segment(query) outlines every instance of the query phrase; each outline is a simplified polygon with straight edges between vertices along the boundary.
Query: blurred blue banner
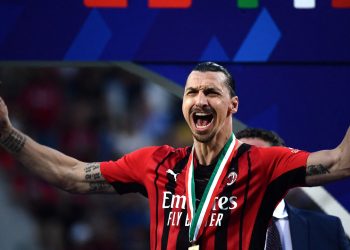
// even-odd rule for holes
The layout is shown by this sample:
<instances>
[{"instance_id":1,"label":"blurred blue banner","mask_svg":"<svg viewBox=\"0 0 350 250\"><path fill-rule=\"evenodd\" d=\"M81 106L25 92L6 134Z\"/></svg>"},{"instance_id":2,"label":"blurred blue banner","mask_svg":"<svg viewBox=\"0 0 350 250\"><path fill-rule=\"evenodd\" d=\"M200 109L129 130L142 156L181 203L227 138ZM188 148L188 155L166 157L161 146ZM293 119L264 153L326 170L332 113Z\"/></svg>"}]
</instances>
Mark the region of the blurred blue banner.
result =
<instances>
[{"instance_id":1,"label":"blurred blue banner","mask_svg":"<svg viewBox=\"0 0 350 250\"><path fill-rule=\"evenodd\" d=\"M113 0L78 0L74 1L64 0L45 1L41 0L20 0L12 1L6 0L0 2L0 60L35 60L74 61L129 60L143 62L191 62L210 59L218 61L237 62L256 61L289 62L342 62L350 60L349 46L350 42L350 33L347 28L350 23L350 8L338 0L328 1L316 1L314 6L299 7L296 0L284 1L273 0L267 1L235 0L221 1L199 0L174 0L170 1L158 0L139 1Z\"/></svg>"}]
</instances>

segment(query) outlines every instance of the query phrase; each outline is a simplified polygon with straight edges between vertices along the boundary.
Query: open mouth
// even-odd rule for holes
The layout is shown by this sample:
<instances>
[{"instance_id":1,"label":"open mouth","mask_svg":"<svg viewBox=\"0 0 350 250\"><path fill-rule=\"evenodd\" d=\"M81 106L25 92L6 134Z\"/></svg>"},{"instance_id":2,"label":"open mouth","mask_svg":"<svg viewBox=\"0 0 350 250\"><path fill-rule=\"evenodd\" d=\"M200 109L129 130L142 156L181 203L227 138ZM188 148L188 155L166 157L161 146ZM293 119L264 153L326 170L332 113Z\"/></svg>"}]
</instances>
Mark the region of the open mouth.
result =
<instances>
[{"instance_id":1,"label":"open mouth","mask_svg":"<svg viewBox=\"0 0 350 250\"><path fill-rule=\"evenodd\" d=\"M193 114L193 120L196 128L199 129L204 129L208 127L209 127L213 120L213 115L211 114L197 112Z\"/></svg>"}]
</instances>

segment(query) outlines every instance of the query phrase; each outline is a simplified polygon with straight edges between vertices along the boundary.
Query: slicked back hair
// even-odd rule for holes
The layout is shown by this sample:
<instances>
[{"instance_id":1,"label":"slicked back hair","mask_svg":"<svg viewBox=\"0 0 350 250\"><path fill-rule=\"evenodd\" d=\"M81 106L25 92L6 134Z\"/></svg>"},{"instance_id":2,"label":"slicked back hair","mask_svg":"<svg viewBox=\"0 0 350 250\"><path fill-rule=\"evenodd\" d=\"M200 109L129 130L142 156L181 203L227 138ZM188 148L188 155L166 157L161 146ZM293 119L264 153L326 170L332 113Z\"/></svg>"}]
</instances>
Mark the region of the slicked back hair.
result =
<instances>
[{"instance_id":1,"label":"slicked back hair","mask_svg":"<svg viewBox=\"0 0 350 250\"><path fill-rule=\"evenodd\" d=\"M236 93L235 82L233 78L226 68L216 63L212 62L201 62L194 67L193 71L206 72L210 71L211 72L221 72L226 76L226 80L225 83L229 90L230 94L231 98L232 97L236 96Z\"/></svg>"},{"instance_id":2,"label":"slicked back hair","mask_svg":"<svg viewBox=\"0 0 350 250\"><path fill-rule=\"evenodd\" d=\"M285 146L285 143L283 139L276 133L272 131L258 128L247 128L245 129L244 129L235 134L237 139L246 138L257 138L262 140L271 144L271 146Z\"/></svg>"}]
</instances>

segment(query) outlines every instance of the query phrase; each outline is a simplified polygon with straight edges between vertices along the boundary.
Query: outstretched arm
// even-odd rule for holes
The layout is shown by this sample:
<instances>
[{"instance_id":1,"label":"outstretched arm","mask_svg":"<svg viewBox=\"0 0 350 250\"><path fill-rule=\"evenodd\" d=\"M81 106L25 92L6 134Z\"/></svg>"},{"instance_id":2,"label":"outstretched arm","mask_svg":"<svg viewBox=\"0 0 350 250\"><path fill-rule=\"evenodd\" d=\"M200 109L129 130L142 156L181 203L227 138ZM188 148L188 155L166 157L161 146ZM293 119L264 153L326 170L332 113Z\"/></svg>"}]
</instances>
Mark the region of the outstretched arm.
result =
<instances>
[{"instance_id":1,"label":"outstretched arm","mask_svg":"<svg viewBox=\"0 0 350 250\"><path fill-rule=\"evenodd\" d=\"M322 185L327 183L333 181L345 178L350 176L350 126L343 140L339 146L334 149L330 150L324 150L312 153L310 155L307 161L306 178L306 184L310 186Z\"/></svg>"},{"instance_id":2,"label":"outstretched arm","mask_svg":"<svg viewBox=\"0 0 350 250\"><path fill-rule=\"evenodd\" d=\"M0 96L0 145L12 155L27 168L51 184L70 192L77 193L109 193L114 192L114 188L105 180L101 173L99 163L85 163L64 154L58 151L40 144L16 129L12 126L8 116L8 111L6 105Z\"/></svg>"}]
</instances>

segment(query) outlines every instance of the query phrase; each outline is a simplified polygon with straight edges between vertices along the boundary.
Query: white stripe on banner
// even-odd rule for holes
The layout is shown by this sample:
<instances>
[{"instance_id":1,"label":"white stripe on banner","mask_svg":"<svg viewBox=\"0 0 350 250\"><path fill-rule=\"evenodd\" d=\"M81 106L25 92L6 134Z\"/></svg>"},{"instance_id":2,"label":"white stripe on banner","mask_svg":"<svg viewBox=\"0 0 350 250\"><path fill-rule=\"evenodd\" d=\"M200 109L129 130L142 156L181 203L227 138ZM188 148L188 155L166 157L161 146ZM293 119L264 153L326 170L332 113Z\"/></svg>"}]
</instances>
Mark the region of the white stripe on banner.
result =
<instances>
[{"instance_id":1,"label":"white stripe on banner","mask_svg":"<svg viewBox=\"0 0 350 250\"><path fill-rule=\"evenodd\" d=\"M311 9L316 7L316 0L294 0L294 8L301 9Z\"/></svg>"},{"instance_id":2,"label":"white stripe on banner","mask_svg":"<svg viewBox=\"0 0 350 250\"><path fill-rule=\"evenodd\" d=\"M325 213L339 217L342 222L342 224L346 233L349 238L350 236L350 214L325 188L321 187L303 187L302 189Z\"/></svg>"}]
</instances>

